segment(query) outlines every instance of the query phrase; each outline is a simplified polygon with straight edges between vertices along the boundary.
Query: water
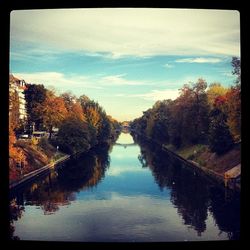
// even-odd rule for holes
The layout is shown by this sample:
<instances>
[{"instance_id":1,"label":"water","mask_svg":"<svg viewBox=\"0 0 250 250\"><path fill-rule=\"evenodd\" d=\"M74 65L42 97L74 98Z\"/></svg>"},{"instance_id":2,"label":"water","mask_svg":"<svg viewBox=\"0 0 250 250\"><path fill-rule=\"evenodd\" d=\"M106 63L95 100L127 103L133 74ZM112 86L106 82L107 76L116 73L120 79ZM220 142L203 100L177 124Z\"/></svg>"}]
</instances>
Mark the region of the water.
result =
<instances>
[{"instance_id":1,"label":"water","mask_svg":"<svg viewBox=\"0 0 250 250\"><path fill-rule=\"evenodd\" d=\"M163 241L193 241L239 239L239 197L235 194L229 194L219 187L191 171L155 146L145 144L135 144L131 135L122 133L113 147L96 149L77 159L67 162L64 166L44 177L14 192L11 197L11 222L13 238L24 240L67 241L79 241L84 242L88 241L135 242L152 241L156 242Z\"/></svg>"}]
</instances>

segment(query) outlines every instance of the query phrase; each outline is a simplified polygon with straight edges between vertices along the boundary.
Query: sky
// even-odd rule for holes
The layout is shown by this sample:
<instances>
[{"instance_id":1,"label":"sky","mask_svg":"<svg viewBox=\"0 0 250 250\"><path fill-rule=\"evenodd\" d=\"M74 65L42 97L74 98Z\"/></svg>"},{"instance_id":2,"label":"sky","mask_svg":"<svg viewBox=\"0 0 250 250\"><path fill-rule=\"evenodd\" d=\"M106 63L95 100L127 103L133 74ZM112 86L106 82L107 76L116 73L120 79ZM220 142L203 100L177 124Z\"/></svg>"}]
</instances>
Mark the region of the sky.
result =
<instances>
[{"instance_id":1,"label":"sky","mask_svg":"<svg viewBox=\"0 0 250 250\"><path fill-rule=\"evenodd\" d=\"M226 87L231 86L236 78L232 74L231 60L233 56L240 57L240 15L238 11L230 10L176 9L126 8L92 8L90 9L18 10L11 12L10 25L10 72L15 76L29 83L42 84L49 88L53 86L59 94L69 91L79 97L83 94L96 101L105 109L106 113L120 121L131 120L141 116L143 112L152 106L157 100L174 99L178 96L180 88L185 84L195 82L200 78L206 79L208 85L214 82L219 82Z\"/></svg>"}]
</instances>

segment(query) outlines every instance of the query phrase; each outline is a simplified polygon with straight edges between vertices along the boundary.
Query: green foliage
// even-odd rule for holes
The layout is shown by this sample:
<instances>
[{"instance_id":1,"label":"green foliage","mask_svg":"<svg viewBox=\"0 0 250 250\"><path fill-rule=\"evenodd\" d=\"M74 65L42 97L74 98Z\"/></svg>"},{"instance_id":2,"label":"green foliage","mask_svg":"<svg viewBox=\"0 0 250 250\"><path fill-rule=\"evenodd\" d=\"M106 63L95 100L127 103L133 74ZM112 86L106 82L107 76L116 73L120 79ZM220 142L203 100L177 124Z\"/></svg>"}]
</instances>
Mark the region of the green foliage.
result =
<instances>
[{"instance_id":1,"label":"green foliage","mask_svg":"<svg viewBox=\"0 0 250 250\"><path fill-rule=\"evenodd\" d=\"M78 153L76 152L83 151L87 151L90 147L90 141L91 143L88 124L76 119L68 118L63 122L63 123L60 128L58 133L57 142L59 146L60 149L66 153L71 154Z\"/></svg>"},{"instance_id":2,"label":"green foliage","mask_svg":"<svg viewBox=\"0 0 250 250\"><path fill-rule=\"evenodd\" d=\"M50 133L50 140L55 146L60 145L62 150L68 153L75 153L79 151L84 151L100 143L105 142L111 139L116 139L117 135L115 131L119 124L116 120L112 119L112 117L108 117L102 107L96 102L83 95L79 98L68 92L62 94L58 97L54 92L47 89L42 85L29 84L27 89L25 91L25 96L27 104L28 120L29 128L31 128L32 123L35 123L36 129L40 129L44 126ZM53 126L59 128L59 131L57 139L51 139ZM45 145L44 142L40 141L41 145Z\"/></svg>"},{"instance_id":3,"label":"green foliage","mask_svg":"<svg viewBox=\"0 0 250 250\"><path fill-rule=\"evenodd\" d=\"M236 84L240 84L241 82L241 62L240 58L236 57L233 57L232 60L231 65L232 63L233 69L232 73L237 76L237 78L235 82Z\"/></svg>"},{"instance_id":4,"label":"green foliage","mask_svg":"<svg viewBox=\"0 0 250 250\"><path fill-rule=\"evenodd\" d=\"M172 101L171 100L157 101L152 108L145 111L142 117L133 121L131 125L134 130L143 135L156 141L160 144L166 144L171 143L177 148L186 145L197 143L204 143L207 141L208 121L209 106L207 101L207 97L205 92L207 84L204 80L198 79L197 83L188 85L187 83L180 90L180 95L176 100Z\"/></svg>"},{"instance_id":5,"label":"green foliage","mask_svg":"<svg viewBox=\"0 0 250 250\"><path fill-rule=\"evenodd\" d=\"M28 126L30 129L32 124L34 121L36 129L39 130L42 128L43 122L43 115L42 113L37 111L37 105L42 103L44 102L46 98L46 94L47 90L46 89L43 85L31 84L27 84L27 89L24 91L26 103L26 107L28 118Z\"/></svg>"},{"instance_id":6,"label":"green foliage","mask_svg":"<svg viewBox=\"0 0 250 250\"><path fill-rule=\"evenodd\" d=\"M233 143L233 139L230 133L229 128L226 122L226 116L220 109L216 108L211 111L210 117L209 136L209 146L211 151L216 153L220 155L228 151L232 148Z\"/></svg>"},{"instance_id":7,"label":"green foliage","mask_svg":"<svg viewBox=\"0 0 250 250\"><path fill-rule=\"evenodd\" d=\"M15 89L13 92L9 91L9 121L11 125L11 126L16 132L16 128L17 130L19 126L19 114L20 116L19 109L19 100L18 93Z\"/></svg>"}]
</instances>

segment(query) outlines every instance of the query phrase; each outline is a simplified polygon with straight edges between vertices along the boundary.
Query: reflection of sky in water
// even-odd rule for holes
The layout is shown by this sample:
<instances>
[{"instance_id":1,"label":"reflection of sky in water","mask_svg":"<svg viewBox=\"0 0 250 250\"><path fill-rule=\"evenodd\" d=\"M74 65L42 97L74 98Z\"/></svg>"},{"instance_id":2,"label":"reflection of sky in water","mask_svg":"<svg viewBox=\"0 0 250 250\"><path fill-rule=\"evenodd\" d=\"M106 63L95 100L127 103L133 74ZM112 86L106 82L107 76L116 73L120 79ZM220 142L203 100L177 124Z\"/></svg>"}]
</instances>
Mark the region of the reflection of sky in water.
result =
<instances>
[{"instance_id":1,"label":"reflection of sky in water","mask_svg":"<svg viewBox=\"0 0 250 250\"><path fill-rule=\"evenodd\" d=\"M201 237L197 238L197 234L195 230L182 225L181 219L168 199L159 199L149 196L122 196L113 191L109 200L100 200L96 199L90 200L77 200L67 207L62 207L55 214L44 216L42 210L29 206L26 207L26 213L28 212L29 216L24 216L20 219L20 223L16 225L16 233L21 232L22 238L30 240L35 239L39 240L74 241L119 241L120 238L126 241L170 241L201 240L209 240L218 237L219 232L211 218L208 218L206 222L209 229ZM225 233L221 233L219 239L226 239Z\"/></svg>"},{"instance_id":2,"label":"reflection of sky in water","mask_svg":"<svg viewBox=\"0 0 250 250\"><path fill-rule=\"evenodd\" d=\"M126 133L121 133L119 136L119 137L116 142L116 143L127 144L134 143L133 139L130 134Z\"/></svg>"},{"instance_id":3,"label":"reflection of sky in water","mask_svg":"<svg viewBox=\"0 0 250 250\"><path fill-rule=\"evenodd\" d=\"M206 222L206 230L199 238L196 231L183 223L182 217L178 214L177 209L170 201L170 189L164 188L162 192L154 179L151 172L148 168L142 168L141 164L138 159L140 152L139 146L135 145L126 147L115 145L110 155L110 165L105 174L105 178L95 187L82 190L76 194L76 200L71 202L71 204L66 206L60 206L60 209L53 214L47 215L38 207L34 206L25 206L25 211L22 217L14 224L15 228L15 235L18 235L21 239L32 240L75 241L174 241L197 240L227 239L226 233L220 232L213 219L209 213ZM128 134L121 134L117 142L120 143L133 143L132 137Z\"/></svg>"}]
</instances>

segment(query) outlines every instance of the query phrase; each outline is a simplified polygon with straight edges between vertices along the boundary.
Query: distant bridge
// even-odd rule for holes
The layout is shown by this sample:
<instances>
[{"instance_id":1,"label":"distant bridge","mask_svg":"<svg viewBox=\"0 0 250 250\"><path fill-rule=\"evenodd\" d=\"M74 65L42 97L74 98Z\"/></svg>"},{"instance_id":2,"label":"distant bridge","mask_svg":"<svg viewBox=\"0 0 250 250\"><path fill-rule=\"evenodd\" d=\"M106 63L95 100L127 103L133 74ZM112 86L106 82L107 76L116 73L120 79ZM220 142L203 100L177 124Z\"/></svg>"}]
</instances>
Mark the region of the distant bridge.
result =
<instances>
[{"instance_id":1,"label":"distant bridge","mask_svg":"<svg viewBox=\"0 0 250 250\"><path fill-rule=\"evenodd\" d=\"M133 146L137 144L135 143L123 143L125 144L121 143L115 143L115 145L126 147L129 146Z\"/></svg>"},{"instance_id":2,"label":"distant bridge","mask_svg":"<svg viewBox=\"0 0 250 250\"><path fill-rule=\"evenodd\" d=\"M135 130L133 129L129 126L122 126L118 129L116 129L116 132L121 132L119 131L126 133L130 133L130 132Z\"/></svg>"}]
</instances>

